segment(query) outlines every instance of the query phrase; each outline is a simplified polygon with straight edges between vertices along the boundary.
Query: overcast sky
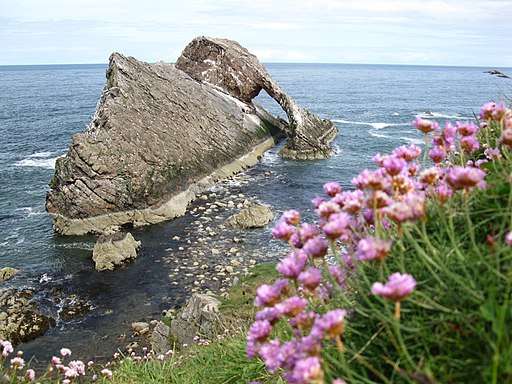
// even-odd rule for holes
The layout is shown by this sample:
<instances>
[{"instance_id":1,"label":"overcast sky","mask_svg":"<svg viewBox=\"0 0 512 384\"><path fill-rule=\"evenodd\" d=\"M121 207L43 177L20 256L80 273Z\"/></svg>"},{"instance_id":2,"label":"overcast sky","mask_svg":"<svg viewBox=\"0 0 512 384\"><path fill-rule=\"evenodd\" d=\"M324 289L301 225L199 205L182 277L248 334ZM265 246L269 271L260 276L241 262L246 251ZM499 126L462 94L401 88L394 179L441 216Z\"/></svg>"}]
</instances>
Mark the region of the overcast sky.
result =
<instances>
[{"instance_id":1,"label":"overcast sky","mask_svg":"<svg viewBox=\"0 0 512 384\"><path fill-rule=\"evenodd\" d=\"M211 0L0 0L0 64L97 63L106 63L111 52L116 51L150 62L161 60L174 62L184 47L196 36L202 35L235 39L265 62L313 62L447 65L468 65L502 67L512 67L512 1L460 0L321 0L314 1L293 0Z\"/></svg>"}]
</instances>

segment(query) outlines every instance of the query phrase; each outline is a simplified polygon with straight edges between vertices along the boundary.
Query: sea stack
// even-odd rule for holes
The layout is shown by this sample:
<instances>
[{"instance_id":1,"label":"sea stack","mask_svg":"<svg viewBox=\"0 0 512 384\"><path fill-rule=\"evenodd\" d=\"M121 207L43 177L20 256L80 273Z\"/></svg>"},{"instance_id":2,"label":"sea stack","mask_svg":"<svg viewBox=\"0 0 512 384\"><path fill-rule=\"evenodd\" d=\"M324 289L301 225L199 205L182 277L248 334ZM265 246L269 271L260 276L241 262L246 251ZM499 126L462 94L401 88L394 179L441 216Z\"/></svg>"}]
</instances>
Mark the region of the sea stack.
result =
<instances>
[{"instance_id":1,"label":"sea stack","mask_svg":"<svg viewBox=\"0 0 512 384\"><path fill-rule=\"evenodd\" d=\"M47 195L46 208L53 220L54 230L63 235L80 235L92 232L100 233L110 226L129 224L139 226L161 222L184 214L188 203L219 180L230 176L256 163L261 155L275 144L284 131L289 138L283 154L297 158L316 158L330 155L328 143L337 131L330 121L322 120L298 106L271 78L253 55L233 41L200 37L188 45L176 65L162 62L150 64L116 53L111 55L107 75L107 81L93 117L83 133L76 134L66 156L57 160L55 174L50 183L50 190ZM262 88L279 99L281 105L288 105L290 124L274 118L252 100ZM194 52L202 52L201 46L210 54L197 56ZM203 64L209 66L209 70L196 71ZM205 71L205 79L197 77ZM209 50L209 46L216 47L217 51Z\"/></svg>"},{"instance_id":2,"label":"sea stack","mask_svg":"<svg viewBox=\"0 0 512 384\"><path fill-rule=\"evenodd\" d=\"M235 41L201 36L194 39L184 50L176 63L176 67L184 71L196 80L213 85L241 101L249 104L263 89L280 105L288 116L289 124L286 128L287 141L280 153L283 157L299 159L315 159L329 157L334 153L329 145L337 133L337 129L331 121L322 119L303 108L290 96L283 89L268 73L264 67L255 56Z\"/></svg>"}]
</instances>

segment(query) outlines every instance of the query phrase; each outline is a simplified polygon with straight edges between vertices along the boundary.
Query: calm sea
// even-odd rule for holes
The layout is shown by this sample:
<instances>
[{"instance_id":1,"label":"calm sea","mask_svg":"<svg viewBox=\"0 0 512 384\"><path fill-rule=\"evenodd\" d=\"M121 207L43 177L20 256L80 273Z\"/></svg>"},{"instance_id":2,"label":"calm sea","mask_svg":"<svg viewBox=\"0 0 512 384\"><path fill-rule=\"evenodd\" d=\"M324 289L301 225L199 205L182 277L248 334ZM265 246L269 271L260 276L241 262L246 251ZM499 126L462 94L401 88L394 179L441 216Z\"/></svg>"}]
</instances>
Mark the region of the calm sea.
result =
<instances>
[{"instance_id":1,"label":"calm sea","mask_svg":"<svg viewBox=\"0 0 512 384\"><path fill-rule=\"evenodd\" d=\"M169 285L168 272L159 261L168 248L177 245L170 239L194 218L184 217L172 222L138 230L133 233L143 244L139 258L127 267L113 272L94 273L91 257L95 237L60 237L53 233L50 220L44 209L45 195L54 170L55 158L65 155L73 134L81 131L91 118L105 82L106 65L59 65L55 66L0 66L0 132L2 143L0 147L0 267L9 266L23 270L20 275L0 287L32 287L38 290L40 303L52 312L48 289L59 289L68 294L76 293L90 301L94 307L91 313L80 320L62 323L38 340L22 345L24 350L44 357L55 353L60 346L86 350L83 355L91 354L90 340L100 343L100 335L122 333L129 322L145 316L152 316L173 305L181 303L191 282L184 281L177 285ZM402 144L422 144L422 136L409 125L416 115L440 120L471 120L485 102L512 96L512 81L491 76L483 71L496 68L372 65L312 64L266 64L268 71L298 103L324 118L331 119L339 127L339 134L333 143L337 154L330 159L308 162L284 160L277 155L279 147L267 153L260 164L247 172L250 182L230 186L238 193L257 197L278 212L288 208L309 209L311 198L320 193L323 183L334 180L349 188L351 178L363 168L372 166L371 157L378 152L385 153ZM284 117L276 103L265 95L257 99L272 112ZM254 232L254 237L269 242L268 230ZM511 70L501 68L510 75Z\"/></svg>"}]
</instances>

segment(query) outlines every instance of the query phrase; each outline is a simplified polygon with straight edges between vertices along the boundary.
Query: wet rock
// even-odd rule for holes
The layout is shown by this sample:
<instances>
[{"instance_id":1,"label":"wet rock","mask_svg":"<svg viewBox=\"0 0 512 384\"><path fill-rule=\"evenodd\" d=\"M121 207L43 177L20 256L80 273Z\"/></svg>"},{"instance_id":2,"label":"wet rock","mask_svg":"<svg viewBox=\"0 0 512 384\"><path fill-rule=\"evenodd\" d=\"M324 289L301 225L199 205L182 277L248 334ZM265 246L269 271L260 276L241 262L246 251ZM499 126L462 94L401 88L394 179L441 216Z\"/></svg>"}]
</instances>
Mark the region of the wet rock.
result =
<instances>
[{"instance_id":1,"label":"wet rock","mask_svg":"<svg viewBox=\"0 0 512 384\"><path fill-rule=\"evenodd\" d=\"M3 281L7 280L13 277L18 273L20 272L19 270L14 268L9 267L5 267L0 269L0 282Z\"/></svg>"},{"instance_id":2,"label":"wet rock","mask_svg":"<svg viewBox=\"0 0 512 384\"><path fill-rule=\"evenodd\" d=\"M50 327L55 326L56 322L54 318L45 315L40 312L34 300L33 302L34 292L25 288L24 290L14 290L0 291L0 339L9 341L15 344L28 341L44 334Z\"/></svg>"},{"instance_id":3,"label":"wet rock","mask_svg":"<svg viewBox=\"0 0 512 384\"><path fill-rule=\"evenodd\" d=\"M80 298L77 295L73 294L64 299L61 304L61 309L59 315L62 320L67 321L84 315L90 311L92 307L90 303Z\"/></svg>"},{"instance_id":4,"label":"wet rock","mask_svg":"<svg viewBox=\"0 0 512 384\"><path fill-rule=\"evenodd\" d=\"M189 345L193 343L193 338L199 334L207 338L212 338L217 335L221 325L222 319L219 311L219 307L221 303L218 299L204 294L194 293L187 302L185 306L171 322L170 331L173 338L177 341L178 345L188 344Z\"/></svg>"},{"instance_id":5,"label":"wet rock","mask_svg":"<svg viewBox=\"0 0 512 384\"><path fill-rule=\"evenodd\" d=\"M103 234L98 239L94 247L92 257L95 264L95 268L100 271L105 270L112 270L117 266L121 265L132 259L137 258L137 250L140 246L140 242L136 241L130 233L125 233L118 232L108 235Z\"/></svg>"},{"instance_id":6,"label":"wet rock","mask_svg":"<svg viewBox=\"0 0 512 384\"><path fill-rule=\"evenodd\" d=\"M226 224L236 229L243 229L258 228L263 227L269 223L274 217L274 216L269 207L265 205L252 204L249 207L242 210L238 213L231 216L227 219Z\"/></svg>"},{"instance_id":7,"label":"wet rock","mask_svg":"<svg viewBox=\"0 0 512 384\"><path fill-rule=\"evenodd\" d=\"M147 333L148 330L149 332L149 323L145 322L133 322L131 325L132 331L138 333L138 334L142 334Z\"/></svg>"}]
</instances>

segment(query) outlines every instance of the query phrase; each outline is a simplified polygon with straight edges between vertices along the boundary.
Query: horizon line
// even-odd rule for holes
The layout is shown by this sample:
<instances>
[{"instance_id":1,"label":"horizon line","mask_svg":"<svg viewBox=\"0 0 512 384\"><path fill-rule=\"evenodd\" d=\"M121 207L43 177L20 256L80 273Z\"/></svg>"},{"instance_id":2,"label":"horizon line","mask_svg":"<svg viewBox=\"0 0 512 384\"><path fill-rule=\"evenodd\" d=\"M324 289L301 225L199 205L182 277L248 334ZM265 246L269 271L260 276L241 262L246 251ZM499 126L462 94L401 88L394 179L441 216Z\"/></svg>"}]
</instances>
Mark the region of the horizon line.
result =
<instances>
[{"instance_id":1,"label":"horizon line","mask_svg":"<svg viewBox=\"0 0 512 384\"><path fill-rule=\"evenodd\" d=\"M343 63L337 62L303 62L281 61L261 61L262 65L271 64L290 64L297 65L295 64L312 65L372 65L379 66L377 65L390 66L406 66L429 67L455 67L478 68L501 68L512 69L512 66L493 65L495 66L487 65L464 65L442 64L423 64L401 63L355 63L347 62ZM83 65L108 65L108 62L101 63L97 62L95 63L48 63L26 64L0 64L0 67L18 67L41 66L60 66ZM176 62L175 61L166 63L173 64ZM154 64L157 62L147 62L150 64ZM166 61L162 60L158 60L161 61Z\"/></svg>"}]
</instances>

